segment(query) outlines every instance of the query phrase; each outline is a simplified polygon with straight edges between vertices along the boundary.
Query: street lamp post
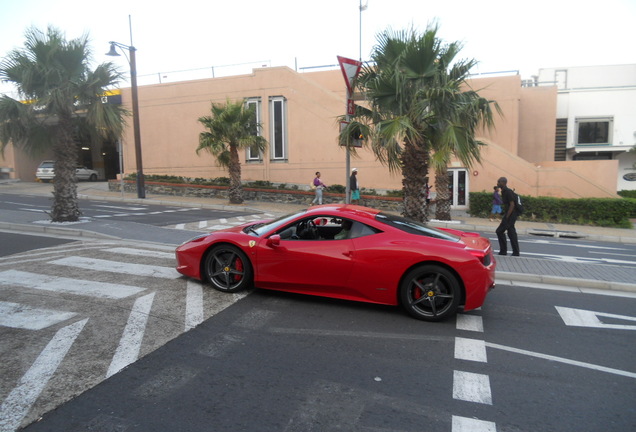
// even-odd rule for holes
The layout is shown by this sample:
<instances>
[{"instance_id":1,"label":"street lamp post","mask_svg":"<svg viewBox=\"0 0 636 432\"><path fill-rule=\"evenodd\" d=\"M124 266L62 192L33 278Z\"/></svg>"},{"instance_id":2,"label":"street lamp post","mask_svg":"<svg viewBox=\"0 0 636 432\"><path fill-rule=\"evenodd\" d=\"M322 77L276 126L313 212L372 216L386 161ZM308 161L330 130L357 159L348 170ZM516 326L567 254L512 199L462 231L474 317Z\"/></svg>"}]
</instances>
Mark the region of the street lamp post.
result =
<instances>
[{"instance_id":1,"label":"street lamp post","mask_svg":"<svg viewBox=\"0 0 636 432\"><path fill-rule=\"evenodd\" d=\"M139 115L138 92L136 65L136 47L125 45L117 42L111 41L110 51L105 55L114 56L120 56L117 52L116 48L127 49L130 55L128 59L129 60L131 76L131 90L132 102L133 124L136 164L137 174L136 178L138 198L145 198L145 186L143 170Z\"/></svg>"}]
</instances>

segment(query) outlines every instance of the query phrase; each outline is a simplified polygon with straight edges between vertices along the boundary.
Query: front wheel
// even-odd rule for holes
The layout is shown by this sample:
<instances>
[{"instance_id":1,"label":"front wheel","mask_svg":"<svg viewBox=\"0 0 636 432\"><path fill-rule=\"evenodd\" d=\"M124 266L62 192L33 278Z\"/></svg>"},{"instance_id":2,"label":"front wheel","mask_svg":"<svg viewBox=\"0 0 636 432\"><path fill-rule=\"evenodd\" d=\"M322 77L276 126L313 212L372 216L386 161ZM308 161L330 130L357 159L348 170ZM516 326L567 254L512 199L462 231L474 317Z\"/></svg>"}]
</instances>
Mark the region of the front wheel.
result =
<instances>
[{"instance_id":1,"label":"front wheel","mask_svg":"<svg viewBox=\"0 0 636 432\"><path fill-rule=\"evenodd\" d=\"M400 296L402 305L409 314L415 318L427 321L439 321L455 314L459 305L461 296L461 289L456 277L448 270L440 266L434 265L423 265L410 270L403 280L400 287Z\"/></svg>"},{"instance_id":2,"label":"front wheel","mask_svg":"<svg viewBox=\"0 0 636 432\"><path fill-rule=\"evenodd\" d=\"M241 250L234 246L228 245L221 245L213 247L206 256L203 270L205 277L212 285L215 289L225 292L236 292L247 288L252 285L253 275L252 265L247 257Z\"/></svg>"},{"instance_id":3,"label":"front wheel","mask_svg":"<svg viewBox=\"0 0 636 432\"><path fill-rule=\"evenodd\" d=\"M89 181L93 182L97 181L97 175L95 174L91 174L89 180Z\"/></svg>"}]
</instances>

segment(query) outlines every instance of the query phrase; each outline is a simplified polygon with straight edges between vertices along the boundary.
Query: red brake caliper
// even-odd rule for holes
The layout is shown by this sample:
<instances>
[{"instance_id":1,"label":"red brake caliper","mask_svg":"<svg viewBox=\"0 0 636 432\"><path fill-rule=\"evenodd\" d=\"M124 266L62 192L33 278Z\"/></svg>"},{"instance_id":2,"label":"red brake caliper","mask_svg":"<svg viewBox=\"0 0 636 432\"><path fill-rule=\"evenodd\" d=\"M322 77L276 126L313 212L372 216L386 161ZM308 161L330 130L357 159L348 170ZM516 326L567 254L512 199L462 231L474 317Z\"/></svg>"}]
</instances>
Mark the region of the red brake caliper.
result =
<instances>
[{"instance_id":1,"label":"red brake caliper","mask_svg":"<svg viewBox=\"0 0 636 432\"><path fill-rule=\"evenodd\" d=\"M236 258L235 263L235 268L237 271L242 273L243 271L243 264L241 259L240 258ZM241 274L235 274L234 277L234 281L237 282L241 280L242 276Z\"/></svg>"}]
</instances>

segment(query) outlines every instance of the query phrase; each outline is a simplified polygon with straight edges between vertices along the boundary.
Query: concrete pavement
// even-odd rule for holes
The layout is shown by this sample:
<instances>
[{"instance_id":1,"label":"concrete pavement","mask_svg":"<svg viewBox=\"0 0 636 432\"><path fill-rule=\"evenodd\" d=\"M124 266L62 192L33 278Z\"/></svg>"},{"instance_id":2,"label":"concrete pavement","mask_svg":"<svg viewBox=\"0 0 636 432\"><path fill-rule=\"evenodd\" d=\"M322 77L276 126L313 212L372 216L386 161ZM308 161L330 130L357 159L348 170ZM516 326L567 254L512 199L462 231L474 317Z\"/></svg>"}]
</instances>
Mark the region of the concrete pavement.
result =
<instances>
[{"instance_id":1,"label":"concrete pavement","mask_svg":"<svg viewBox=\"0 0 636 432\"><path fill-rule=\"evenodd\" d=\"M636 292L636 267L623 267L606 264L589 264L525 257L521 257L497 256L498 267L497 283L515 285L557 285L567 289L594 292L599 289ZM126 222L86 220L82 223L72 224L50 224L43 223L41 214L13 211L2 211L0 218L0 230L23 231L83 237L120 238L131 240L148 241L170 244L177 244L201 233L198 231L178 230ZM134 194L109 191L106 182L83 182L78 184L78 196L82 199L98 199L118 202L156 204L242 211L249 215L260 213L267 213L275 216L290 213L308 207L303 205L262 202L247 202L241 205L230 205L223 199L149 195L144 199L138 199ZM636 245L636 229L620 229L523 221L518 221L516 225L518 233L549 237L576 238L586 240L619 242L628 245ZM487 219L475 218L460 212L455 212L452 222L430 221L432 226L447 227L468 231L494 232L498 224ZM47 196L51 194L52 184L47 184L0 180L0 193Z\"/></svg>"}]
</instances>

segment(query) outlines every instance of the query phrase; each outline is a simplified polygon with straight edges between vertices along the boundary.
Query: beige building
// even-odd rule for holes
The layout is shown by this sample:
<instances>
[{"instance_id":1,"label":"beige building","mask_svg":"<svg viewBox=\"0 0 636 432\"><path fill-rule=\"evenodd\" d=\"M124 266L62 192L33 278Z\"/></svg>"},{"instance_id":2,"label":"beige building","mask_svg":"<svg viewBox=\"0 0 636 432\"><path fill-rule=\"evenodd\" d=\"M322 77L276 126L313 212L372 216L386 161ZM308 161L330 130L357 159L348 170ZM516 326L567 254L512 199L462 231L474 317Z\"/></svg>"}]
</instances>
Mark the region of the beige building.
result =
<instances>
[{"instance_id":1,"label":"beige building","mask_svg":"<svg viewBox=\"0 0 636 432\"><path fill-rule=\"evenodd\" d=\"M337 145L338 117L346 112L345 84L340 70L299 73L287 67L257 68L247 75L139 86L139 99L143 168L146 175L159 174L206 178L227 177L227 172L216 165L214 158L206 152L196 155L199 135L204 129L197 119L210 114L210 103L223 103L227 100L242 100L255 105L263 136L270 142L265 154L242 153L242 179L246 181L263 180L306 188L318 170L327 185L346 183L345 150ZM483 150L483 164L468 169L453 161L450 166L455 207L466 207L469 191L491 191L498 177L506 175L510 186L525 195L564 197L616 197L618 160L568 161L555 162L555 144L557 109L557 86L523 86L519 75L473 78L469 84L484 97L497 101L503 112L503 117L496 117L496 128L477 137L489 144ZM358 168L360 187L380 191L401 189L402 178L377 161L371 151L363 148L351 160L351 166ZM118 145L111 143L97 148L82 144L82 161L106 178L115 178L119 170ZM47 159L47 155L37 158L28 157L9 147L0 161L0 166L13 168L11 176L27 181L35 181L34 172L40 160ZM128 127L122 140L124 173L135 173L135 150L132 127ZM121 102L130 109L130 87L121 90Z\"/></svg>"}]
</instances>

